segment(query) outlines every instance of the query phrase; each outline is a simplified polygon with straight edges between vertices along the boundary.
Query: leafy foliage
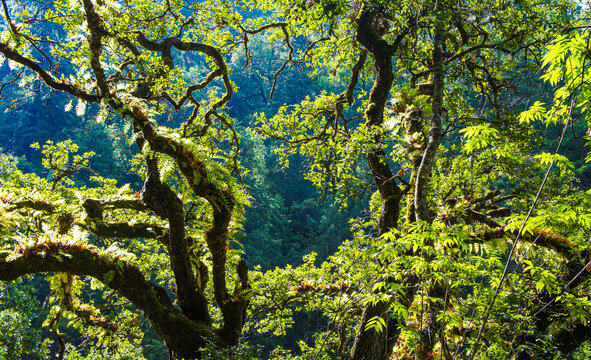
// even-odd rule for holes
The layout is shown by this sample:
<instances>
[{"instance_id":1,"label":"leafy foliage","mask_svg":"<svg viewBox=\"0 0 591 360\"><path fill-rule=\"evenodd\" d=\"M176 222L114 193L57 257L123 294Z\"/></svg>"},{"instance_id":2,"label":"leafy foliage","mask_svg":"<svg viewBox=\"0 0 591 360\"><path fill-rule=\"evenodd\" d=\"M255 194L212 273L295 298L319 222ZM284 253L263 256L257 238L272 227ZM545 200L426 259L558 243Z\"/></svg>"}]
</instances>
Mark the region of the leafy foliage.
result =
<instances>
[{"instance_id":1,"label":"leafy foliage","mask_svg":"<svg viewBox=\"0 0 591 360\"><path fill-rule=\"evenodd\" d=\"M21 107L33 114L41 100L63 112L62 124L117 143L111 147L97 145L80 133L71 140L37 131L32 138L43 159L37 175L19 169L16 157L0 155L0 280L11 281L32 273L48 273L50 309L43 324L53 333L54 345L23 325L36 318L25 302L38 306L26 287L19 287L14 299L2 296L6 326L22 334L20 347L0 347L9 356L44 356L53 351L66 358L163 358L165 351L156 338L161 338L173 358L387 359L475 358L482 359L582 357L591 332L588 266L591 225L589 191L581 187L582 159L590 160L587 149L573 154L562 151L568 128L572 130L570 150L588 125L588 32L581 31L570 1L484 1L459 4L449 1L250 1L236 2L56 0L47 5L2 1L5 23L0 52L3 56L1 100L10 110ZM134 177L122 186L112 174L130 166ZM13 133L31 121L21 117L12 126L5 116L0 125ZM72 97L51 103L42 84ZM554 39L543 59L540 50L565 27L573 30ZM541 65L546 71L542 77L552 92L532 76ZM276 349L249 347L244 337ZM86 142L82 155L73 139ZM301 334L308 318L311 334ZM243 257L255 265L249 272ZM534 106L522 113L531 97Z\"/></svg>"}]
</instances>

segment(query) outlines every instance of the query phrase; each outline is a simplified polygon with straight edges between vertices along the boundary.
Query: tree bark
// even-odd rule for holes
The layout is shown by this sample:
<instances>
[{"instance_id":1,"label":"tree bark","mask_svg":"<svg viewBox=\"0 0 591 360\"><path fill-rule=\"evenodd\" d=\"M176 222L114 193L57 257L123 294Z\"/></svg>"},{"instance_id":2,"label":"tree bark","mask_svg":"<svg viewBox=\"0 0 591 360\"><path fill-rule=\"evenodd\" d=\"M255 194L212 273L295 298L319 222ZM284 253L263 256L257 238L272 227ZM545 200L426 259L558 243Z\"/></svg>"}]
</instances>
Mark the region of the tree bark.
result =
<instances>
[{"instance_id":1,"label":"tree bark","mask_svg":"<svg viewBox=\"0 0 591 360\"><path fill-rule=\"evenodd\" d=\"M357 40L373 57L377 76L369 95L369 104L365 112L366 124L369 128L379 127L383 124L385 107L393 82L392 57L396 48L378 36L374 26L375 11L364 7L357 21ZM384 301L374 305L369 304L364 307L351 353L352 360L380 360L387 359L392 350L398 331L397 323L386 315L390 304ZM373 139L375 149L368 153L366 157L380 196L380 212L378 219L378 236L398 227L401 199L403 195L402 190L395 181L395 177L391 170L385 153L381 148L381 135L375 135ZM387 329L381 332L365 329L369 320L376 316L385 318Z\"/></svg>"},{"instance_id":2,"label":"tree bark","mask_svg":"<svg viewBox=\"0 0 591 360\"><path fill-rule=\"evenodd\" d=\"M414 197L414 204L417 221L425 221L430 222L429 213L429 208L427 203L428 187L430 177L437 150L441 142L442 136L442 130L441 125L443 117L443 96L444 86L443 49L445 38L442 20L437 18L434 34L434 43L432 63L433 84L432 113L429 132L429 138L428 143L423 155L417 174ZM442 12L441 5L439 1L436 11Z\"/></svg>"}]
</instances>

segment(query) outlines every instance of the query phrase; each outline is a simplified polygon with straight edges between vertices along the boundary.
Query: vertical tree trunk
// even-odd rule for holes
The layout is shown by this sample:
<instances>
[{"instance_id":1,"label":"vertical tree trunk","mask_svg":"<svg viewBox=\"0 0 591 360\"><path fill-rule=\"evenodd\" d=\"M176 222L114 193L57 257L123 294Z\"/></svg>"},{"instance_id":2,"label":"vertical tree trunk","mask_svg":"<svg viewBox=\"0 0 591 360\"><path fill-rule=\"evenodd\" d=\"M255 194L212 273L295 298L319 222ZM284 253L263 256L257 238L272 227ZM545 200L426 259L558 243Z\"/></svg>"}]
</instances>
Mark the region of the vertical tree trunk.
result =
<instances>
[{"instance_id":1,"label":"vertical tree trunk","mask_svg":"<svg viewBox=\"0 0 591 360\"><path fill-rule=\"evenodd\" d=\"M434 41L433 58L431 66L431 71L433 75L433 84L432 115L430 125L428 143L423 155L417 174L414 197L416 217L416 221L429 221L429 208L427 202L427 193L430 176L436 153L442 139L442 131L441 124L443 117L443 92L444 88L443 47L445 39L445 34L441 19L437 19L434 34ZM437 3L436 11L441 12L441 1Z\"/></svg>"},{"instance_id":2,"label":"vertical tree trunk","mask_svg":"<svg viewBox=\"0 0 591 360\"><path fill-rule=\"evenodd\" d=\"M443 100L444 82L443 48L445 40L444 19L444 7L442 1L438 1L435 10L435 24L432 61L430 70L433 76L432 115L430 123L429 138L417 174L414 197L415 212L417 221L425 221L431 223L434 219L429 215L430 210L427 202L429 181L438 148L442 139ZM434 301L428 303L423 312L424 322L419 330L419 337L418 352L415 357L420 360L426 360L433 357L433 349L438 340L438 336L442 321L437 320L437 316L443 309L444 297L446 293L445 287L438 281L434 280L432 287L427 293L428 298L439 298L442 302ZM434 261L433 256L427 256L426 261ZM427 242L426 246L433 246L432 242ZM428 272L425 276L429 276Z\"/></svg>"},{"instance_id":3,"label":"vertical tree trunk","mask_svg":"<svg viewBox=\"0 0 591 360\"><path fill-rule=\"evenodd\" d=\"M369 104L366 111L366 127L382 126L384 119L384 110L393 82L392 59L395 48L378 36L373 24L376 13L372 9L363 8L358 19L357 39L373 56L377 75L369 96ZM351 355L353 360L380 360L387 359L392 350L394 340L397 336L398 328L394 321L388 318L386 314L389 308L389 303L381 302L374 305L370 304L365 306L356 335ZM388 160L385 153L380 147L381 137L377 134L373 140L376 148L365 156L367 160L379 193L381 202L378 223L378 234L381 235L398 226L400 210L400 204L403 193L398 185L388 164ZM380 332L373 330L365 330L368 321L377 316L386 319L387 329Z\"/></svg>"},{"instance_id":4,"label":"vertical tree trunk","mask_svg":"<svg viewBox=\"0 0 591 360\"><path fill-rule=\"evenodd\" d=\"M434 81L433 88L432 113L428 141L422 154L414 158L412 179L414 190L406 221L422 220L429 221L429 209L427 201L429 179L436 153L442 139L441 123L443 116L443 56L442 52L445 35L440 18L442 14L437 14L438 18L434 38L433 60L431 69ZM357 22L357 39L374 57L377 76L369 96L369 103L366 113L366 125L370 127L382 125L384 120L384 109L393 83L392 56L405 33L400 34L394 45L388 44L379 34L374 25L376 10L363 8ZM383 360L389 357L399 334L397 321L388 317L389 303L384 302L373 305L369 304L364 308L353 346L352 355L353 360ZM378 234L381 235L398 226L400 211L400 204L403 192L396 183L385 154L379 147L381 140L378 135L374 139L377 149L367 154L367 160L380 195L381 204L378 222ZM376 316L385 318L387 327L386 331L364 330L369 320ZM406 298L411 299L414 295L416 279L409 279L403 284ZM426 349L431 349L436 341L436 333L432 336L422 336ZM416 119L411 119L408 131L419 131ZM437 325L430 321L423 335L429 335ZM438 3L436 11L441 11L442 5Z\"/></svg>"},{"instance_id":5,"label":"vertical tree trunk","mask_svg":"<svg viewBox=\"0 0 591 360\"><path fill-rule=\"evenodd\" d=\"M383 317L388 310L390 304L386 302L381 302L375 305L368 305L364 307L361 318L359 327L357 331L352 351L352 358L358 360L381 360L388 359L389 354L392 353L393 341L397 336L397 330L391 321L387 321L387 329L382 330L382 332L377 332L373 329L365 331L365 327L369 320L376 316Z\"/></svg>"}]
</instances>

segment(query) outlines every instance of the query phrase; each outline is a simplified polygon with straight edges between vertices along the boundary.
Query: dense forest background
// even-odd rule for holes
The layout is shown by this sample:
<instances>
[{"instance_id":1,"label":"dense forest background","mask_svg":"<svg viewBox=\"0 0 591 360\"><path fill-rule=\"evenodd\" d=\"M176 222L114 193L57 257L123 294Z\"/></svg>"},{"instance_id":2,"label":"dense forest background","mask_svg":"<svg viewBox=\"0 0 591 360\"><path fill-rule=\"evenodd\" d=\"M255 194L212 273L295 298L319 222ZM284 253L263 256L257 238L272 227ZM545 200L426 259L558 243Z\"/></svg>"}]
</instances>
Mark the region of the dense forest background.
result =
<instances>
[{"instance_id":1,"label":"dense forest background","mask_svg":"<svg viewBox=\"0 0 591 360\"><path fill-rule=\"evenodd\" d=\"M0 289L0 357L8 359L162 359L166 358L389 359L587 359L591 336L588 267L591 228L588 99L589 34L585 6L565 1L495 1L478 4L342 1L217 2L71 1L2 1L0 150L2 265ZM75 261L83 243L106 271L97 275ZM152 301L137 295L154 290ZM175 241L175 228L186 228ZM145 276L137 282L135 267Z\"/></svg>"}]
</instances>

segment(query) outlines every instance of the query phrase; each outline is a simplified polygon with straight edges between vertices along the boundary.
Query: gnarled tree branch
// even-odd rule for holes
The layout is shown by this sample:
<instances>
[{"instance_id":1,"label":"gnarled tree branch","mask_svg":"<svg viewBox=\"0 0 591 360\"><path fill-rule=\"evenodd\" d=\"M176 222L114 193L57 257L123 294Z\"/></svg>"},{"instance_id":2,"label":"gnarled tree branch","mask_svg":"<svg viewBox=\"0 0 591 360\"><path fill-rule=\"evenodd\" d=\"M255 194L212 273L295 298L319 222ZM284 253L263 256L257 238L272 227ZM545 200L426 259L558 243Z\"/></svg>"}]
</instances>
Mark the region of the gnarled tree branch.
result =
<instances>
[{"instance_id":1,"label":"gnarled tree branch","mask_svg":"<svg viewBox=\"0 0 591 360\"><path fill-rule=\"evenodd\" d=\"M28 274L51 272L62 272L74 275L92 277L102 282L108 287L117 291L131 301L135 307L142 311L158 334L171 348L180 349L187 348L183 342L189 341L204 345L203 337L206 331L204 327L190 320L173 306L165 290L158 286L147 281L143 273L132 263L126 260L118 259L116 255L89 245L71 244L64 244L52 242L41 242L32 246L22 247L11 253L4 252L0 254L0 281L11 281ZM197 357L198 353L194 352L177 355L180 357L191 358ZM180 332L184 333L182 337L174 336Z\"/></svg>"}]
</instances>

